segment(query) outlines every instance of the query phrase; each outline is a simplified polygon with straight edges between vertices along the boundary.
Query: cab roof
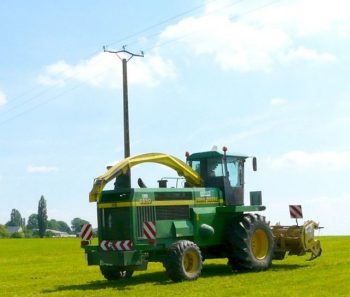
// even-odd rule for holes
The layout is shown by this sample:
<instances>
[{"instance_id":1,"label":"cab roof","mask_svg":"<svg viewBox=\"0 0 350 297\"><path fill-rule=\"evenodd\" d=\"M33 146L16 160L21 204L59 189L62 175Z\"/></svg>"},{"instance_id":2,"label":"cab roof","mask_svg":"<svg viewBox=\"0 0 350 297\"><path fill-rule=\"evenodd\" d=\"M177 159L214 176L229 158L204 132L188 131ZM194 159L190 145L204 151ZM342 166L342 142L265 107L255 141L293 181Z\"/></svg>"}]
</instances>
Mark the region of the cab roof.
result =
<instances>
[{"instance_id":1,"label":"cab roof","mask_svg":"<svg viewBox=\"0 0 350 297\"><path fill-rule=\"evenodd\" d=\"M194 153L188 156L187 159L189 161L201 159L214 158L222 158L224 155L225 154L217 151L204 151L206 152L202 152ZM247 159L249 156L237 153L231 154L226 154L227 157L232 157L240 159Z\"/></svg>"}]
</instances>

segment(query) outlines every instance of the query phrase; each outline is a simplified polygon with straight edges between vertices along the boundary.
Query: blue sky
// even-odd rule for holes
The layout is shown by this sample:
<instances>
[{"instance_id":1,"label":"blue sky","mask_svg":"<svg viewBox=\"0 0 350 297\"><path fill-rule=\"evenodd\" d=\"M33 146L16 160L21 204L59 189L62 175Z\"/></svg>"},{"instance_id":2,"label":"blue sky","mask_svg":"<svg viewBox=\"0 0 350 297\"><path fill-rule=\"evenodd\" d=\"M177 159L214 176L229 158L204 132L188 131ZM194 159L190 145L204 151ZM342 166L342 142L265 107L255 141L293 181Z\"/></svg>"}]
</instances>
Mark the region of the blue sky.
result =
<instances>
[{"instance_id":1,"label":"blue sky","mask_svg":"<svg viewBox=\"0 0 350 297\"><path fill-rule=\"evenodd\" d=\"M149 1L142 3L138 1L60 1L56 3L41 1L1 1L0 6L0 167L0 223L8 222L12 208L18 209L25 218L37 211L37 202L43 194L47 201L49 218L70 222L75 216L87 219L95 224L95 205L88 202L88 195L94 178L103 173L106 166L123 158L121 63L115 55L103 53L102 46L107 45L110 50L119 50L124 44L132 52L145 51L145 58L133 58L128 64L131 153L162 152L184 158L184 153L208 150L214 145L227 147L232 151L258 156L258 173L247 166L246 191L262 190L264 203L267 207L265 214L272 223L293 224L288 211L288 204L303 204L304 218L319 221L324 228L320 234L349 234L348 215L350 208L349 172L350 160L350 83L350 8L347 1L248 1ZM160 166L147 165L134 168L134 179L141 176L150 187L161 177L176 174Z\"/></svg>"}]
</instances>

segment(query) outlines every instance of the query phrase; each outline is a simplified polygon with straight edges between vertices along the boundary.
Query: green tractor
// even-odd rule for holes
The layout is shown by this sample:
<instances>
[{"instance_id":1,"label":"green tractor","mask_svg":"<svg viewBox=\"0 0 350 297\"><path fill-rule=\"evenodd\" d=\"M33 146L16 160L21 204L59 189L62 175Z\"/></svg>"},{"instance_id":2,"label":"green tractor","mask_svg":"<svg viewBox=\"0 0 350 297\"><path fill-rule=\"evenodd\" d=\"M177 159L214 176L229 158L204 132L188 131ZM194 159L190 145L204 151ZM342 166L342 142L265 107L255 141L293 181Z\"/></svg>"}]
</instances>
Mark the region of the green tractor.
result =
<instances>
[{"instance_id":1,"label":"green tractor","mask_svg":"<svg viewBox=\"0 0 350 297\"><path fill-rule=\"evenodd\" d=\"M174 281L195 280L200 276L204 259L219 258L226 258L234 271L261 271L269 268L273 259L283 259L286 253L301 255L311 251L313 259L321 254L320 242L314 239L314 230L319 225L309 220L307 226L293 226L293 234L289 237L290 227L278 226L271 227L262 215L255 213L264 210L260 191L250 192L250 205L244 205L244 165L249 156L234 154L228 154L225 146L223 152L211 151L190 154L186 153L187 163L169 155L156 153L145 154L127 158L121 162L109 168L106 173L95 179L93 188L90 194L90 202L97 202L98 234L98 245L93 245L90 240L91 236L91 225L83 226L81 246L85 249L88 265L99 265L102 274L108 280L113 280L131 277L134 271L147 269L148 262L162 262L169 277ZM159 181L159 188L147 188L141 179L138 180L139 188L132 188L130 181L130 167L147 162L151 162L165 165L175 170L185 181L182 187L168 188L166 178ZM115 190L103 190L106 184L114 179ZM252 158L253 170L256 171L256 158Z\"/></svg>"}]
</instances>

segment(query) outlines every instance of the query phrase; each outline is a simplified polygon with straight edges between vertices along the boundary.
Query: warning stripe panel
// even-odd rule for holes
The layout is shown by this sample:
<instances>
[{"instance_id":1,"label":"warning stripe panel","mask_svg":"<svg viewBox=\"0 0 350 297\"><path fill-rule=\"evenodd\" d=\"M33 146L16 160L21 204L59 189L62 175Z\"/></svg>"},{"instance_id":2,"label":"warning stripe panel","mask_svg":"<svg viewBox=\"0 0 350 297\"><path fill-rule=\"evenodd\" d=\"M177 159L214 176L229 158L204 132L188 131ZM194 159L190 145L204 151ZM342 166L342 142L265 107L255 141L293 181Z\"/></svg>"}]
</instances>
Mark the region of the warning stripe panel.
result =
<instances>
[{"instance_id":1,"label":"warning stripe panel","mask_svg":"<svg viewBox=\"0 0 350 297\"><path fill-rule=\"evenodd\" d=\"M105 251L129 251L133 249L133 241L131 240L113 241L106 240L102 240L100 244L101 249Z\"/></svg>"},{"instance_id":2,"label":"warning stripe panel","mask_svg":"<svg viewBox=\"0 0 350 297\"><path fill-rule=\"evenodd\" d=\"M91 224L84 224L82 227L81 231L81 235L80 236L82 240L90 240L92 238L93 234L93 232Z\"/></svg>"},{"instance_id":3,"label":"warning stripe panel","mask_svg":"<svg viewBox=\"0 0 350 297\"><path fill-rule=\"evenodd\" d=\"M300 205L289 205L290 215L291 218L296 218L294 219L303 218L302 210L302 206Z\"/></svg>"},{"instance_id":4,"label":"warning stripe panel","mask_svg":"<svg viewBox=\"0 0 350 297\"><path fill-rule=\"evenodd\" d=\"M107 240L103 240L100 245L100 246L104 251L108 251L109 249L109 241Z\"/></svg>"},{"instance_id":5,"label":"warning stripe panel","mask_svg":"<svg viewBox=\"0 0 350 297\"><path fill-rule=\"evenodd\" d=\"M155 222L151 221L148 221L143 223L143 235L148 239L156 239L156 229Z\"/></svg>"}]
</instances>

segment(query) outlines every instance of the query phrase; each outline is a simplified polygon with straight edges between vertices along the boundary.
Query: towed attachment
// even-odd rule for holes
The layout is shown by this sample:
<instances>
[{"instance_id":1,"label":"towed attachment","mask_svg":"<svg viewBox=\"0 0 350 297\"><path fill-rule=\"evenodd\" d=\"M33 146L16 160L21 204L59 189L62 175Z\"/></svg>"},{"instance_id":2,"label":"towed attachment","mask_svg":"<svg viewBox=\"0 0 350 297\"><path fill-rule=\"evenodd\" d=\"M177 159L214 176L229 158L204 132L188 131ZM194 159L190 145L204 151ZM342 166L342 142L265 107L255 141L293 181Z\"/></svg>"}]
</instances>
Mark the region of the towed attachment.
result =
<instances>
[{"instance_id":1,"label":"towed attachment","mask_svg":"<svg viewBox=\"0 0 350 297\"><path fill-rule=\"evenodd\" d=\"M296 255L300 256L304 255L308 252L312 254L309 260L312 260L320 256L322 252L320 241L314 238L314 233L315 229L320 229L319 224L311 220L307 220L302 226L293 225L295 226L285 226L277 225L271 226L272 231L274 238L275 243L274 250L274 259L279 260L283 260L287 252L290 255Z\"/></svg>"}]
</instances>

